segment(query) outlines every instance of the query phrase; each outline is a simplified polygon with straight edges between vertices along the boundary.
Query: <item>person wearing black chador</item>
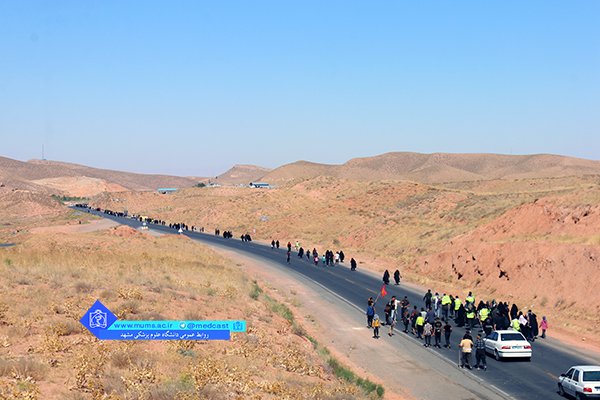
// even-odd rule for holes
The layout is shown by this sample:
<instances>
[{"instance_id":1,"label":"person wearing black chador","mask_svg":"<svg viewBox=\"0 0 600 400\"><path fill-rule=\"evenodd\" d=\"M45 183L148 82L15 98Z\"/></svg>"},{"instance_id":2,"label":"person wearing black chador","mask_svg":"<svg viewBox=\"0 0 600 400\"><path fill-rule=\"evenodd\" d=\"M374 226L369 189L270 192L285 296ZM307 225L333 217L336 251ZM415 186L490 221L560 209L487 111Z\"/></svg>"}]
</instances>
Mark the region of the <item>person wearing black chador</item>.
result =
<instances>
[{"instance_id":1,"label":"person wearing black chador","mask_svg":"<svg viewBox=\"0 0 600 400\"><path fill-rule=\"evenodd\" d=\"M394 272L394 273L393 277L394 275L395 284L398 285L399 285L400 281L400 276L401 278L400 273L398 269Z\"/></svg>"},{"instance_id":2,"label":"person wearing black chador","mask_svg":"<svg viewBox=\"0 0 600 400\"><path fill-rule=\"evenodd\" d=\"M466 314L465 309L463 304L461 304L456 316L455 321L457 327L462 327L465 325L466 321Z\"/></svg>"},{"instance_id":3,"label":"person wearing black chador","mask_svg":"<svg viewBox=\"0 0 600 400\"><path fill-rule=\"evenodd\" d=\"M383 281L387 286L389 283L390 279L390 275L388 270L385 270L384 274L383 275Z\"/></svg>"}]
</instances>

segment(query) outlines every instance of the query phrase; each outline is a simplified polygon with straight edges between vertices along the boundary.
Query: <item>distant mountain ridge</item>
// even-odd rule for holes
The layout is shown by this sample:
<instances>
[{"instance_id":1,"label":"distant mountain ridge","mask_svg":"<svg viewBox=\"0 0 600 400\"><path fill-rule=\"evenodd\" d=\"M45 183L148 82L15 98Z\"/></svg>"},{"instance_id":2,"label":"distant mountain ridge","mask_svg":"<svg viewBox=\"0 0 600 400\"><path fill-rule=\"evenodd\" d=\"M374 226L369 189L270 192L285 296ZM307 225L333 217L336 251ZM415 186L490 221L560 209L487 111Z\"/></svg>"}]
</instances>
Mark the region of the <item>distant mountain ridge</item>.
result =
<instances>
[{"instance_id":1,"label":"distant mountain ridge","mask_svg":"<svg viewBox=\"0 0 600 400\"><path fill-rule=\"evenodd\" d=\"M329 176L352 180L407 180L425 183L435 183L503 179L545 178L552 177L592 175L600 174L600 162L578 158L547 154L521 155L510 155L477 153L463 154L437 153L427 154L407 152L392 152L372 157L356 158L340 165L330 165L299 161L279 167L260 178L269 183L281 183L298 179L307 179L319 176Z\"/></svg>"},{"instance_id":2,"label":"distant mountain ridge","mask_svg":"<svg viewBox=\"0 0 600 400\"><path fill-rule=\"evenodd\" d=\"M95 168L76 164L55 161L39 160L32 160L25 162L4 157L0 157L0 181L15 188L53 193L63 193L69 195L93 195L104 191L143 190L155 190L160 187L175 187L179 188L190 187L197 183L195 180L183 177L154 174L141 174Z\"/></svg>"},{"instance_id":3,"label":"distant mountain ridge","mask_svg":"<svg viewBox=\"0 0 600 400\"><path fill-rule=\"evenodd\" d=\"M460 154L438 153L426 154L407 152L392 152L370 157L355 158L339 165L299 161L281 166L273 170L253 165L237 165L209 181L223 185L246 185L251 182L264 181L275 185L322 176L328 176L357 181L405 180L428 184L503 179L517 179L593 175L600 175L600 161L596 161L550 154L518 155L486 154ZM199 180L194 178L154 174L141 174L95 168L64 162L41 160L20 161L0 156L0 182L9 187L49 194L62 194L84 197L106 192L155 190L160 187L171 187L182 188L194 186Z\"/></svg>"}]
</instances>

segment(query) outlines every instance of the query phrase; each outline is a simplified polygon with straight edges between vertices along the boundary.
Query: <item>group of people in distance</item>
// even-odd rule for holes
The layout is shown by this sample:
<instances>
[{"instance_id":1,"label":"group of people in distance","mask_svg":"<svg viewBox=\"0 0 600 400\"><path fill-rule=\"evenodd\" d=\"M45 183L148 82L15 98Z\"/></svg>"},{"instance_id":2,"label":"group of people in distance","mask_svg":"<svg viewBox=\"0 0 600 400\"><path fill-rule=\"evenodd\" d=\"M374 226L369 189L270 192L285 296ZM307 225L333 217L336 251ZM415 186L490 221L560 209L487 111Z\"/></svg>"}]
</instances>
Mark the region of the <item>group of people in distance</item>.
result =
<instances>
[{"instance_id":1,"label":"group of people in distance","mask_svg":"<svg viewBox=\"0 0 600 400\"><path fill-rule=\"evenodd\" d=\"M306 249L297 241L296 240L294 247L296 254L299 259L306 257L307 261L314 263L315 267L321 265L325 267L329 266L333 266L339 263L344 263L345 257L346 257L342 249L335 252L329 249L319 256L319 252L314 247L312 250ZM292 242L287 242L287 262L291 263ZM280 245L279 240L271 239L271 249L279 249ZM357 263L355 259L351 257L350 264L350 268L352 271L356 270Z\"/></svg>"}]
</instances>

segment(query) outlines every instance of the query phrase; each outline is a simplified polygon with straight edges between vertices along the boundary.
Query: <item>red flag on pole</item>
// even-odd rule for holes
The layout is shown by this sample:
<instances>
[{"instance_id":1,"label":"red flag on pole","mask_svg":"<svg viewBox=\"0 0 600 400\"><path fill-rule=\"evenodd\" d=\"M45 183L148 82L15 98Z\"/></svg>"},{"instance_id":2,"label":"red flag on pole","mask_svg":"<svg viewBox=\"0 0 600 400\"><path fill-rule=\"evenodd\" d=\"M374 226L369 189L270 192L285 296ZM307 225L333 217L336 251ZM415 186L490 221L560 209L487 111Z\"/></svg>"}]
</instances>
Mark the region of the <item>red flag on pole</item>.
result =
<instances>
[{"instance_id":1,"label":"red flag on pole","mask_svg":"<svg viewBox=\"0 0 600 400\"><path fill-rule=\"evenodd\" d=\"M382 285L380 293L381 297L385 297L387 295L387 291L385 287L387 285L383 284L385 285Z\"/></svg>"}]
</instances>

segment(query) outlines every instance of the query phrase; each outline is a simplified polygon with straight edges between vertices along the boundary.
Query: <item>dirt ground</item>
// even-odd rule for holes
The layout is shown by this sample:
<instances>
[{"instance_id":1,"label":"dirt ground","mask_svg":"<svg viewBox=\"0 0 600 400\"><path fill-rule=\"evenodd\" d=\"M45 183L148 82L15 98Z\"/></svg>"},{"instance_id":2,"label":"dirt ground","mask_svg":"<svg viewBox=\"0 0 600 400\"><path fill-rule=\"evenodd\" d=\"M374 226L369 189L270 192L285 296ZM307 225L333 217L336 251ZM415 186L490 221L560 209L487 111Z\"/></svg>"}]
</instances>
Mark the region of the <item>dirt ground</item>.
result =
<instances>
[{"instance_id":1,"label":"dirt ground","mask_svg":"<svg viewBox=\"0 0 600 400\"><path fill-rule=\"evenodd\" d=\"M73 222L72 224L52 226L31 228L32 233L87 233L102 230L108 229L120 225L113 221L106 219L100 219L98 220L92 220L86 223L81 223Z\"/></svg>"},{"instance_id":2,"label":"dirt ground","mask_svg":"<svg viewBox=\"0 0 600 400\"><path fill-rule=\"evenodd\" d=\"M0 249L0 399L18 400L57 399L143 399L150 400L210 398L216 400L255 398L272 399L305 399L338 398L376 399L375 392L343 380L305 337L294 333L281 305L259 293L243 271L208 248L179 235L154 236L126 226L112 226L99 220L89 224L63 223L59 228L23 233L17 245ZM78 321L95 299L100 299L121 319L157 320L246 319L249 330L225 342L144 342L98 341Z\"/></svg>"}]
</instances>

